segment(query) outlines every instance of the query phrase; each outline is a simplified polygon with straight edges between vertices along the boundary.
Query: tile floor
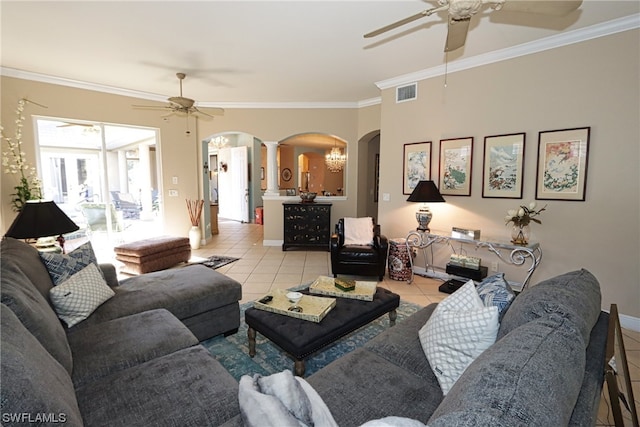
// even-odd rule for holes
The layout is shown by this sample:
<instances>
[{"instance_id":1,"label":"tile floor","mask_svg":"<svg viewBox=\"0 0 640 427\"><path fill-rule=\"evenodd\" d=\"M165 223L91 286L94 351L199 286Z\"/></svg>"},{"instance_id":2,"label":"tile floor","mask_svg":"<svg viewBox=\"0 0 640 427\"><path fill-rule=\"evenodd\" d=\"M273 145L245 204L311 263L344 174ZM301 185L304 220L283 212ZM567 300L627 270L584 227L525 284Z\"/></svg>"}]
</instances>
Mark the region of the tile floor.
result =
<instances>
[{"instance_id":1,"label":"tile floor","mask_svg":"<svg viewBox=\"0 0 640 427\"><path fill-rule=\"evenodd\" d=\"M206 257L213 255L224 255L237 257L241 259L216 270L239 281L243 286L243 302L252 301L263 295L272 289L289 287L312 281L319 275L330 275L330 261L328 252L295 250L283 252L281 247L267 247L262 245L263 237L263 226L254 224L243 224L231 221L220 220L219 224L220 232L205 246L193 251L193 256ZM423 306L442 300L447 295L437 291L441 281L415 276L414 282L410 284L385 278L381 286L385 287L400 295L402 299ZM626 351L636 399L636 408L640 397L640 333L626 330L624 336ZM613 420L605 388L599 411L598 426L613 426Z\"/></svg>"}]
</instances>

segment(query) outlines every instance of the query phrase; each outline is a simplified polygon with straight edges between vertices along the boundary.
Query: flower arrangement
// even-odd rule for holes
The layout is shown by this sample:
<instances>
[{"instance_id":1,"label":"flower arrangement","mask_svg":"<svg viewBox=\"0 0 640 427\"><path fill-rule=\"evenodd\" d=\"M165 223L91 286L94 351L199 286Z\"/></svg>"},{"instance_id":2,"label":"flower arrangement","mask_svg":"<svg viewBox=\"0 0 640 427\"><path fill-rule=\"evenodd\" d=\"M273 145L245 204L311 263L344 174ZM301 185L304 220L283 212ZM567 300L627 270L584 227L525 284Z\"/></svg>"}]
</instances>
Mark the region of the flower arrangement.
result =
<instances>
[{"instance_id":1,"label":"flower arrangement","mask_svg":"<svg viewBox=\"0 0 640 427\"><path fill-rule=\"evenodd\" d=\"M186 199L187 208L192 226L198 227L200 223L200 219L203 207L204 200L194 200Z\"/></svg>"},{"instance_id":2,"label":"flower arrangement","mask_svg":"<svg viewBox=\"0 0 640 427\"><path fill-rule=\"evenodd\" d=\"M27 101L26 99L19 99L16 111L15 129L13 137L6 136L4 132L4 127L0 125L0 132L1 140L7 143L8 151L3 151L2 156L2 164L7 174L19 174L19 184L14 187L15 193L11 194L12 198L11 203L14 211L19 212L28 200L42 199L41 182L37 175L36 168L29 165L25 158L26 154L22 149L22 130L25 119L23 115L24 108Z\"/></svg>"},{"instance_id":3,"label":"flower arrangement","mask_svg":"<svg viewBox=\"0 0 640 427\"><path fill-rule=\"evenodd\" d=\"M524 226L528 225L532 221L541 224L541 221L535 217L539 215L546 210L546 205L542 208L536 211L536 202L532 202L527 206L522 205L517 209L512 209L507 211L507 215L505 218L505 224L508 224L510 222L517 226Z\"/></svg>"}]
</instances>

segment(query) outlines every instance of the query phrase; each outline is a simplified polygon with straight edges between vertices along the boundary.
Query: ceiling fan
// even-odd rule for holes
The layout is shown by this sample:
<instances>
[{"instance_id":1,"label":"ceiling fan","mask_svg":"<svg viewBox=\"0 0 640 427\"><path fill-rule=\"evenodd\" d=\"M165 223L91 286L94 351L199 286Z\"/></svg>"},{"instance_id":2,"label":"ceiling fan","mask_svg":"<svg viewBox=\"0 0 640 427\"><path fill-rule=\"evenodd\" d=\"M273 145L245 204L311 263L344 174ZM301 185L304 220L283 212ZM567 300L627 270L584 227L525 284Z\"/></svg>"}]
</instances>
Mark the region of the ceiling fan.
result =
<instances>
[{"instance_id":1,"label":"ceiling fan","mask_svg":"<svg viewBox=\"0 0 640 427\"><path fill-rule=\"evenodd\" d=\"M212 118L216 115L224 115L224 109L220 108L213 108L207 107L209 113L202 111L195 106L195 100L183 96L182 82L186 78L186 74L180 72L175 74L179 80L180 90L180 95L167 98L169 104L165 106L155 106L133 105L134 108L165 110L170 110L167 115L176 114L186 114L187 116L191 114L202 117L208 118Z\"/></svg>"},{"instance_id":2,"label":"ceiling fan","mask_svg":"<svg viewBox=\"0 0 640 427\"><path fill-rule=\"evenodd\" d=\"M365 38L373 37L427 16L443 11L447 11L448 31L444 51L449 52L462 47L465 43L471 17L480 11L487 4L494 10L562 16L566 15L580 7L582 0L438 0L438 6L421 12L378 29L364 35Z\"/></svg>"}]
</instances>

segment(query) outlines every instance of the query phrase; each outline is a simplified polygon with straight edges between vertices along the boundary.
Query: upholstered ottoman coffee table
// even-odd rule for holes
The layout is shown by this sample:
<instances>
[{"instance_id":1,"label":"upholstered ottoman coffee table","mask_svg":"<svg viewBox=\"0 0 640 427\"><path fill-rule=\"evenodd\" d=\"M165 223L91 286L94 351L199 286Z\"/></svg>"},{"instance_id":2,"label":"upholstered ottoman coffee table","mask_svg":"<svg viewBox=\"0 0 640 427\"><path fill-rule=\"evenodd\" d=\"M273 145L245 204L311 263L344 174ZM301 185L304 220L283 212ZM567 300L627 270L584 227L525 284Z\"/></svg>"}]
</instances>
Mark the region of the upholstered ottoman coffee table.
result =
<instances>
[{"instance_id":1,"label":"upholstered ottoman coffee table","mask_svg":"<svg viewBox=\"0 0 640 427\"><path fill-rule=\"evenodd\" d=\"M184 237L161 236L128 243L114 247L115 258L124 264L121 272L132 275L138 275L166 269L189 260L191 256L191 249L188 238Z\"/></svg>"},{"instance_id":2,"label":"upholstered ottoman coffee table","mask_svg":"<svg viewBox=\"0 0 640 427\"><path fill-rule=\"evenodd\" d=\"M366 301L343 298L336 298L336 305L319 323L303 320L254 308L250 308L245 311L245 321L248 326L249 356L253 357L256 353L256 333L258 332L277 345L294 359L294 371L296 375L303 376L305 369L304 359L320 349L334 342L340 338L371 322L381 316L388 313L391 325L395 324L400 297L396 294L386 289L378 287L372 301ZM309 294L308 290L302 290L302 294Z\"/></svg>"}]
</instances>

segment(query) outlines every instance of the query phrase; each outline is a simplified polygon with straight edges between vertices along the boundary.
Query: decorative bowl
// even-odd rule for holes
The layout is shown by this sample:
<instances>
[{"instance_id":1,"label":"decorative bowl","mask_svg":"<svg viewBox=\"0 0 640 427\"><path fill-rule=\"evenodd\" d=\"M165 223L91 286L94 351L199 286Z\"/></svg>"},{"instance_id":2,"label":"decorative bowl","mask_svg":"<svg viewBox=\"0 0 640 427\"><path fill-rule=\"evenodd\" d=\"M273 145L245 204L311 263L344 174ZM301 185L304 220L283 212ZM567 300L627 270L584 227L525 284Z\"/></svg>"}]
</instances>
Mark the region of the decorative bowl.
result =
<instances>
[{"instance_id":1,"label":"decorative bowl","mask_svg":"<svg viewBox=\"0 0 640 427\"><path fill-rule=\"evenodd\" d=\"M315 198L316 198L317 194L316 192L302 192L301 194L300 192L300 197L303 203L313 203Z\"/></svg>"},{"instance_id":2,"label":"decorative bowl","mask_svg":"<svg viewBox=\"0 0 640 427\"><path fill-rule=\"evenodd\" d=\"M287 298L292 304L297 305L297 304L300 300L302 298L303 294L299 292L288 292L286 295Z\"/></svg>"}]
</instances>

